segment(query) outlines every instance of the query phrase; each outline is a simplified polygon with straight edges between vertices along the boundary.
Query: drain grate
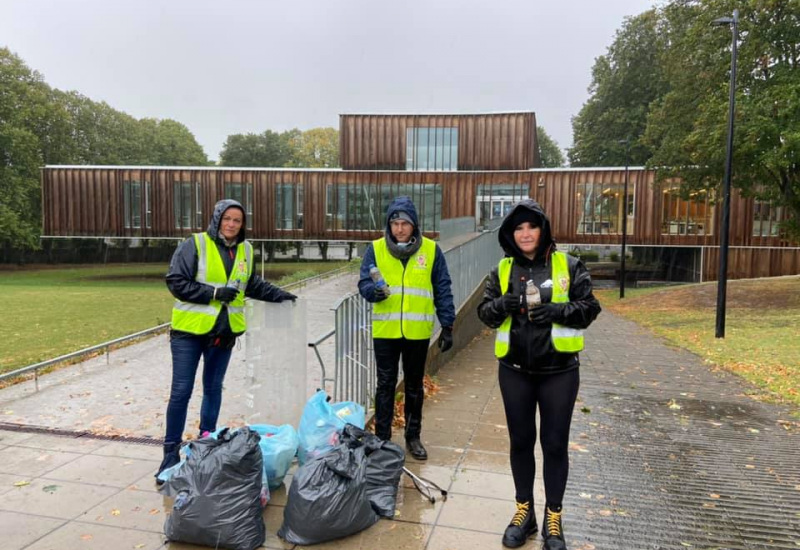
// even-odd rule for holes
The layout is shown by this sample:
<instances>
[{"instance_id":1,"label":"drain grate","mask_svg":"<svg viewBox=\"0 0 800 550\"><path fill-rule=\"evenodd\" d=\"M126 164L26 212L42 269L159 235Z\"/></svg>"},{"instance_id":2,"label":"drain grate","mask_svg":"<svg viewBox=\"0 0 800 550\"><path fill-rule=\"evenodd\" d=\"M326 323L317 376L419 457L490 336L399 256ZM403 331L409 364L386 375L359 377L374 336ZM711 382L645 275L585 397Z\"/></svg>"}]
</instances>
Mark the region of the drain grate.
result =
<instances>
[{"instance_id":1,"label":"drain grate","mask_svg":"<svg viewBox=\"0 0 800 550\"><path fill-rule=\"evenodd\" d=\"M98 434L87 431L72 430L31 425L26 425L0 422L0 430L27 433L53 435L65 437L112 441L135 444L159 446L163 445L163 440L150 437L140 437L115 434Z\"/></svg>"}]
</instances>

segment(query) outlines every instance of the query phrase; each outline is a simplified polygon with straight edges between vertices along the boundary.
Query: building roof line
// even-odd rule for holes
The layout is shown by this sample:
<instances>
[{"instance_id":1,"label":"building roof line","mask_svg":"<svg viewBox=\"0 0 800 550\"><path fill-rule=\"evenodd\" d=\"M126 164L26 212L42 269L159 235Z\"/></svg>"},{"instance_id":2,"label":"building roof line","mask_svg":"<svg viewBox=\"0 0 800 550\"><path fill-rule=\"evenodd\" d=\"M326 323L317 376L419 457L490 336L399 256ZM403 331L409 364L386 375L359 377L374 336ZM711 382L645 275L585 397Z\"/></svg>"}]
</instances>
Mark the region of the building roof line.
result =
<instances>
[{"instance_id":1,"label":"building roof line","mask_svg":"<svg viewBox=\"0 0 800 550\"><path fill-rule=\"evenodd\" d=\"M334 173L343 172L376 173L425 174L454 173L458 174L483 173L530 173L608 171L624 171L627 167L576 167L536 168L513 170L480 170L420 171L398 170L363 169L319 168L279 167L237 167L205 166L161 166L139 165L44 165L44 169L119 170L162 170L185 171L198 171L203 170L214 171L293 172L327 172ZM643 171L648 169L642 166L628 166L628 171Z\"/></svg>"}]
</instances>

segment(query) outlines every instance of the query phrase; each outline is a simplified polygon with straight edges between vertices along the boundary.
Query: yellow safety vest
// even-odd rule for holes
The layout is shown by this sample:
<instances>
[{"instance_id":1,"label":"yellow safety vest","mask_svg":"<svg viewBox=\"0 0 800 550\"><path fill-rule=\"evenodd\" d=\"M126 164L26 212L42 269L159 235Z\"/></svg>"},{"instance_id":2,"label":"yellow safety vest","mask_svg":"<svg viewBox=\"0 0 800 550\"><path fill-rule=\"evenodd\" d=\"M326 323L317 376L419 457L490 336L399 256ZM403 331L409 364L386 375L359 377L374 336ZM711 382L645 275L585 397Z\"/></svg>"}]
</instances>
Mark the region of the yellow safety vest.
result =
<instances>
[{"instance_id":1,"label":"yellow safety vest","mask_svg":"<svg viewBox=\"0 0 800 550\"><path fill-rule=\"evenodd\" d=\"M244 293L252 271L253 256L252 245L246 241L238 244L236 248L236 255L230 277L226 276L225 267L215 242L206 232L193 235L198 256L198 269L194 279L198 282L207 284L216 288L228 286L235 286L240 291L235 299L227 305L230 328L235 335L245 332L246 328L244 309ZM199 335L206 334L211 331L223 306L222 302L212 299L209 305L176 300L173 307L171 325L173 329Z\"/></svg>"},{"instance_id":2,"label":"yellow safety vest","mask_svg":"<svg viewBox=\"0 0 800 550\"><path fill-rule=\"evenodd\" d=\"M374 338L423 340L432 337L435 317L435 308L433 296L432 273L436 250L436 242L423 237L418 251L408 259L405 268L401 261L391 255L384 237L372 242L377 266L392 291L387 299L373 304L372 321L372 334Z\"/></svg>"},{"instance_id":3,"label":"yellow safety vest","mask_svg":"<svg viewBox=\"0 0 800 550\"><path fill-rule=\"evenodd\" d=\"M569 291L570 281L567 256L562 252L554 252L551 257L553 290L551 302L556 303L565 303L569 301ZM556 351L566 353L573 353L581 351L584 346L583 330L576 329L553 323L551 330L551 340ZM495 355L499 358L505 357L509 353L510 343L510 336L512 319L509 315L497 330L495 344ZM498 275L502 295L507 292L513 264L513 258L503 258L498 265Z\"/></svg>"}]
</instances>

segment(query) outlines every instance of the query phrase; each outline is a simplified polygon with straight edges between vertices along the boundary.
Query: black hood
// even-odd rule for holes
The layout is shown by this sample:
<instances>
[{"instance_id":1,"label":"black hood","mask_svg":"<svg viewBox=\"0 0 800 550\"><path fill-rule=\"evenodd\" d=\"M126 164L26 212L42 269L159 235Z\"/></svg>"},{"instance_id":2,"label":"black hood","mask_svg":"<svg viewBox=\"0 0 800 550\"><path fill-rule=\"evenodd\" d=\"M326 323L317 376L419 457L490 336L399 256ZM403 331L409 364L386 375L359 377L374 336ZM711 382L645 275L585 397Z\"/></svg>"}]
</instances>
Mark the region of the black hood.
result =
<instances>
[{"instance_id":1,"label":"black hood","mask_svg":"<svg viewBox=\"0 0 800 550\"><path fill-rule=\"evenodd\" d=\"M513 236L516 225L515 220L519 218L516 214L527 209L539 222L538 224L542 231L539 245L536 251L536 259L547 257L555 248L555 242L552 236L550 223L541 206L534 199L525 199L514 205L502 222L498 235L498 240L506 255L512 257L517 261L524 263L531 262L522 253L516 244Z\"/></svg>"},{"instance_id":2,"label":"black hood","mask_svg":"<svg viewBox=\"0 0 800 550\"><path fill-rule=\"evenodd\" d=\"M217 242L224 244L224 240L219 234L219 228L223 214L229 208L234 207L241 210L243 217L243 221L242 226L236 240L237 245L245 240L246 214L243 207L238 201L230 199L225 199L216 203L213 214L207 229L208 235Z\"/></svg>"},{"instance_id":3,"label":"black hood","mask_svg":"<svg viewBox=\"0 0 800 550\"><path fill-rule=\"evenodd\" d=\"M405 212L412 220L414 228L412 237L418 241L420 240L420 232L417 213L416 209L411 198L407 196L401 196L394 199L387 209L385 232L388 239L394 242L395 240L391 233L390 221L393 215L397 212Z\"/></svg>"}]
</instances>

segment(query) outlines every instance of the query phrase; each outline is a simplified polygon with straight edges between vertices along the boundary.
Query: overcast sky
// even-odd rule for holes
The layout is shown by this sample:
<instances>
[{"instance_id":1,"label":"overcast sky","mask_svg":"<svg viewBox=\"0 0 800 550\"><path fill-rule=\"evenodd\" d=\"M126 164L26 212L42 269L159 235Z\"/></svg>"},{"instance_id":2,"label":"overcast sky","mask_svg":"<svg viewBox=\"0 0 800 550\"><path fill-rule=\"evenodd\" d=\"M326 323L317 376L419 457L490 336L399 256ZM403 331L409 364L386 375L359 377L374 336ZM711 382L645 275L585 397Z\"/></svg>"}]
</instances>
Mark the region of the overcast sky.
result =
<instances>
[{"instance_id":1,"label":"overcast sky","mask_svg":"<svg viewBox=\"0 0 800 550\"><path fill-rule=\"evenodd\" d=\"M534 110L540 123L563 149L572 145L571 120L588 97L591 68L596 57L605 53L625 17L643 12L654 4L651 0L249 0L0 0L0 44L21 56L30 67L42 73L49 84L63 90L74 90L137 117L174 118L190 128L211 159L216 159L227 134L338 125L339 113L468 113Z\"/></svg>"}]
</instances>

